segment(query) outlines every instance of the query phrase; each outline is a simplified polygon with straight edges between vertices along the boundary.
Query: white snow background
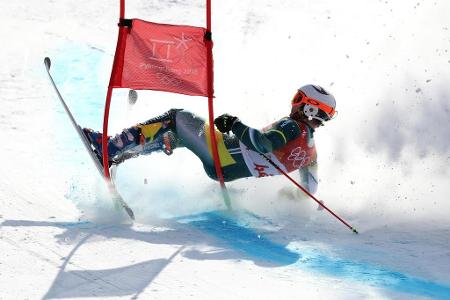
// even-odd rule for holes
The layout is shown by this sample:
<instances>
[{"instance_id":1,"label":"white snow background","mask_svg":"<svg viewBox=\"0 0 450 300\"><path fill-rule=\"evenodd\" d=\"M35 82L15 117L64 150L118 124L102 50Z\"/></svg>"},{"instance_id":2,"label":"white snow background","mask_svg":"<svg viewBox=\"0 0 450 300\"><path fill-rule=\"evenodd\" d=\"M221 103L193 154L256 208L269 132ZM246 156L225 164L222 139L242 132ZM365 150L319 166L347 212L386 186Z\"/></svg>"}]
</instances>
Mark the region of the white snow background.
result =
<instances>
[{"instance_id":1,"label":"white snow background","mask_svg":"<svg viewBox=\"0 0 450 300\"><path fill-rule=\"evenodd\" d=\"M0 29L0 129L2 162L0 169L0 299L48 299L52 298L91 299L299 299L450 299L450 176L450 52L450 3L446 1L213 1L213 28L215 71L215 115L227 112L236 115L245 123L258 129L286 115L295 89L307 83L321 84L336 96L338 116L315 134L319 157L319 192L315 195L360 231L356 236L299 192L284 177L240 180L227 184L238 212L233 217L220 212L224 208L217 184L206 177L199 160L187 150L177 148L171 157L158 153L125 162L118 168L117 186L137 216L135 224L113 208L104 187L54 93L42 64L45 56L52 57L52 73L80 125L100 130L106 91L117 38L118 1L27 1L0 1L3 23ZM115 90L111 109L110 134L175 107L186 108L206 118L207 106L205 98L141 91L136 106L127 105L126 90ZM204 1L127 1L126 16L164 23L205 26Z\"/></svg>"}]
</instances>

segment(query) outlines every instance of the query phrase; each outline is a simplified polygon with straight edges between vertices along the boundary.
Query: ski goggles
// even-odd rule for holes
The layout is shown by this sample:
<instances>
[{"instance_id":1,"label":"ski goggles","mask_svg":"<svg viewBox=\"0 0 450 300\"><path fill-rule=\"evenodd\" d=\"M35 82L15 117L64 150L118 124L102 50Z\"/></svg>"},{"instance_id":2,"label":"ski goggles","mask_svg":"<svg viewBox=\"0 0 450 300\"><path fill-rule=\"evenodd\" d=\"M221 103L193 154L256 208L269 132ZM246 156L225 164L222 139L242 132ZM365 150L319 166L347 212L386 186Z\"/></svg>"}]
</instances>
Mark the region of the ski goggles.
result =
<instances>
[{"instance_id":1,"label":"ski goggles","mask_svg":"<svg viewBox=\"0 0 450 300\"><path fill-rule=\"evenodd\" d=\"M302 104L309 105L313 106L318 108L319 110L316 117L317 118L323 121L327 121L331 119L332 119L336 112L334 108L324 103L317 100L318 99L309 98L306 94L299 90L293 98L291 103L293 108L299 108Z\"/></svg>"}]
</instances>

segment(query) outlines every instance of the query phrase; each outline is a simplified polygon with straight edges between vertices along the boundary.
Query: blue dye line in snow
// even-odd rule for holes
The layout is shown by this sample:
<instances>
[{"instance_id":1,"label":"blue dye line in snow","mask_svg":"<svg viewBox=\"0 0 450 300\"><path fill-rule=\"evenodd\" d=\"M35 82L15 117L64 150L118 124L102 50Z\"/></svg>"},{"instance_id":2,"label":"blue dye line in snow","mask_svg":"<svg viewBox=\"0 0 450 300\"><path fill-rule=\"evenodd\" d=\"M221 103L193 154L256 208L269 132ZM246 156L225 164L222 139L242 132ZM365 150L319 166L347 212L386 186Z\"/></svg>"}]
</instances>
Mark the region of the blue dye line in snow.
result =
<instances>
[{"instance_id":1,"label":"blue dye line in snow","mask_svg":"<svg viewBox=\"0 0 450 300\"><path fill-rule=\"evenodd\" d=\"M81 221L77 222L67 222L57 223L57 225L58 225L65 228L81 228L85 229L88 228L92 228L96 227L95 223L94 223L90 221Z\"/></svg>"},{"instance_id":2,"label":"blue dye line in snow","mask_svg":"<svg viewBox=\"0 0 450 300\"><path fill-rule=\"evenodd\" d=\"M379 266L358 262L342 259L337 259L328 257L322 254L312 254L303 262L298 264L300 267L320 273L331 276L353 280L373 286L387 289L399 292L431 297L438 299L449 299L450 295L450 286L433 282L432 281L416 278Z\"/></svg>"},{"instance_id":3,"label":"blue dye line in snow","mask_svg":"<svg viewBox=\"0 0 450 300\"><path fill-rule=\"evenodd\" d=\"M190 217L179 218L179 221L188 223L222 240L226 241L227 245L246 254L247 255L265 260L275 264L286 265L294 264L301 258L300 254L291 251L284 246L273 242L252 230L242 226L234 219L225 215L227 213L217 212L209 212Z\"/></svg>"},{"instance_id":4,"label":"blue dye line in snow","mask_svg":"<svg viewBox=\"0 0 450 300\"><path fill-rule=\"evenodd\" d=\"M100 50L85 46L73 44L67 44L64 48L53 54L51 70L57 84L60 89L62 94L77 120L82 125L95 128L101 128L103 117L103 113L109 74L110 70L110 66L108 66L109 70L105 70L105 59L108 57ZM62 110L59 103L55 102L55 106Z\"/></svg>"},{"instance_id":5,"label":"blue dye line in snow","mask_svg":"<svg viewBox=\"0 0 450 300\"><path fill-rule=\"evenodd\" d=\"M242 223L251 225L251 220L257 220L257 215L242 213L238 215L233 215L219 211L214 211L191 216L178 218L178 222L187 223L223 241L234 249L244 253L250 257L270 262L279 265L290 265L321 274L355 281L375 287L387 289L398 292L430 297L437 299L450 299L450 286L413 277L378 266L349 260L329 257L316 252L300 252L303 250L294 251L285 246L269 240L262 234Z\"/></svg>"}]
</instances>

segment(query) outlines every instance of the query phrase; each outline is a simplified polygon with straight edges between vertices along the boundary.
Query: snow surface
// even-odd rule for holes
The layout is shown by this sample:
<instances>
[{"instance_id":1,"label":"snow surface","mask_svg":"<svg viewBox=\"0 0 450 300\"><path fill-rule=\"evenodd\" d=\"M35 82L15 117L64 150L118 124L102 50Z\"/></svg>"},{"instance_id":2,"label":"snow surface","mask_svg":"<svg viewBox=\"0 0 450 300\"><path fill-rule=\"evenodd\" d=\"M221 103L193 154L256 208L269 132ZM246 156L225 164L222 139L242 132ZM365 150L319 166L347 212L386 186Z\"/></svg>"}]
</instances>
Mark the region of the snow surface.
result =
<instances>
[{"instance_id":1,"label":"snow surface","mask_svg":"<svg viewBox=\"0 0 450 300\"><path fill-rule=\"evenodd\" d=\"M107 1L29 1L0 1L3 17L0 54L0 127L2 163L0 170L0 299L84 298L95 299L300 299L450 299L450 183L450 85L450 25L448 1L235 1L213 1L216 115L226 112L239 116L245 123L259 128L287 114L292 95L301 84L318 83L336 94L339 116L316 133L319 161L320 187L316 196L356 227L361 235L354 235L324 211L317 211L314 202L303 197L283 178L246 179L228 184L237 213L225 215L217 185L205 176L199 161L185 149L177 149L173 156L154 154L123 163L117 174L118 188L135 212L137 221L131 225L127 217L113 208L103 185L55 96L44 71L43 58L49 55L53 59L52 73L80 124L100 130L105 96L117 35L118 3ZM114 91L110 129L111 133L175 107L183 107L206 117L206 101L202 98L141 91L136 106L127 105L125 89ZM168 23L204 26L204 1L140 1L127 2L127 16Z\"/></svg>"}]
</instances>

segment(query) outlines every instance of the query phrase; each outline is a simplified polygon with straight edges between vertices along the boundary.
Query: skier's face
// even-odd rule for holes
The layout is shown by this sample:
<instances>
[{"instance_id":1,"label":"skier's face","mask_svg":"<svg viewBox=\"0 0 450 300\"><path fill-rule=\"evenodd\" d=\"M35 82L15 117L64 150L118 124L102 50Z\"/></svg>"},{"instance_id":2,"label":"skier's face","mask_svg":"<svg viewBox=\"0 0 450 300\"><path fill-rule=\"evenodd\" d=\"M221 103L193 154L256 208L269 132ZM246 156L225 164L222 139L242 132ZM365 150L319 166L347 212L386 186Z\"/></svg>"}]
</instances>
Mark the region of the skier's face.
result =
<instances>
[{"instance_id":1,"label":"skier's face","mask_svg":"<svg viewBox=\"0 0 450 300\"><path fill-rule=\"evenodd\" d=\"M324 123L322 121L315 119L310 120L306 118L306 122L313 128L314 128L314 129L324 125Z\"/></svg>"},{"instance_id":2,"label":"skier's face","mask_svg":"<svg viewBox=\"0 0 450 300\"><path fill-rule=\"evenodd\" d=\"M301 110L293 110L290 115L291 118L295 120L300 121L307 123L310 127L314 129L324 125L324 124L322 121L315 119L308 120L310 119L306 116L304 114Z\"/></svg>"}]
</instances>

